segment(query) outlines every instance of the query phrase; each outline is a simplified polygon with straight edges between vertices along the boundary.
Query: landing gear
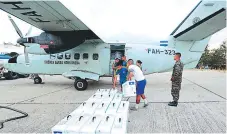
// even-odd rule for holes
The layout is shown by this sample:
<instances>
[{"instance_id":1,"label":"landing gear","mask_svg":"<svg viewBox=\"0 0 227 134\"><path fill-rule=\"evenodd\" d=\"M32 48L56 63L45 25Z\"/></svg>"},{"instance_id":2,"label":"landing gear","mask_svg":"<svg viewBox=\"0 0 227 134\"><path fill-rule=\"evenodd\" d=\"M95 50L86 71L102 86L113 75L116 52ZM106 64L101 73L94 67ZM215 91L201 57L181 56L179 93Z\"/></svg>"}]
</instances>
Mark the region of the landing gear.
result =
<instances>
[{"instance_id":1,"label":"landing gear","mask_svg":"<svg viewBox=\"0 0 227 134\"><path fill-rule=\"evenodd\" d=\"M2 75L4 76L6 80L10 80L17 79L19 77L17 73L9 71L7 71L9 72Z\"/></svg>"},{"instance_id":2,"label":"landing gear","mask_svg":"<svg viewBox=\"0 0 227 134\"><path fill-rule=\"evenodd\" d=\"M29 77L29 74L18 74L19 78L25 78Z\"/></svg>"},{"instance_id":3,"label":"landing gear","mask_svg":"<svg viewBox=\"0 0 227 134\"><path fill-rule=\"evenodd\" d=\"M74 87L79 91L83 91L87 89L88 83L85 79L76 79L74 83Z\"/></svg>"},{"instance_id":4,"label":"landing gear","mask_svg":"<svg viewBox=\"0 0 227 134\"><path fill-rule=\"evenodd\" d=\"M42 79L38 76L39 77L35 77L34 80L34 84L41 84L42 83Z\"/></svg>"}]
</instances>

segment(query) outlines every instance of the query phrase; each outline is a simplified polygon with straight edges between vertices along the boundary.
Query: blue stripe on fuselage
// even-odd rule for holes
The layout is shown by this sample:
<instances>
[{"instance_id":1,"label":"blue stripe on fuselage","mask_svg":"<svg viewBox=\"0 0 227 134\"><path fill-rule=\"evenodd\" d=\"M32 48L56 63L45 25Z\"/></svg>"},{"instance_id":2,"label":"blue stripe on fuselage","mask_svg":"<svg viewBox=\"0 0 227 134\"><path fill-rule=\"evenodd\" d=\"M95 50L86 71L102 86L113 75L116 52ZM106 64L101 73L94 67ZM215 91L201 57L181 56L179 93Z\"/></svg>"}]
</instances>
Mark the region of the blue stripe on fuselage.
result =
<instances>
[{"instance_id":1,"label":"blue stripe on fuselage","mask_svg":"<svg viewBox=\"0 0 227 134\"><path fill-rule=\"evenodd\" d=\"M4 55L0 54L0 59L10 59L11 57L7 55Z\"/></svg>"},{"instance_id":2,"label":"blue stripe on fuselage","mask_svg":"<svg viewBox=\"0 0 227 134\"><path fill-rule=\"evenodd\" d=\"M168 43L168 41L160 41L160 43Z\"/></svg>"}]
</instances>

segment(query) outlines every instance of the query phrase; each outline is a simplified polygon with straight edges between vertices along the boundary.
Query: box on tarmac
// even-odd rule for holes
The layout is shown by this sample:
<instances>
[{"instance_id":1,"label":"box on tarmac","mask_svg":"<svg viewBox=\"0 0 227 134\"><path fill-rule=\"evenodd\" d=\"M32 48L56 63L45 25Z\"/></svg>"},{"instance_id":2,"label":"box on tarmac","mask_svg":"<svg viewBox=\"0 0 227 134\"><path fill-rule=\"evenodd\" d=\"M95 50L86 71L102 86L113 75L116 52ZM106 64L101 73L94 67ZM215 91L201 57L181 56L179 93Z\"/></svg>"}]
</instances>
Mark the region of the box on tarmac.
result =
<instances>
[{"instance_id":1,"label":"box on tarmac","mask_svg":"<svg viewBox=\"0 0 227 134\"><path fill-rule=\"evenodd\" d=\"M95 132L97 134L108 134L106 133L110 134L112 129L115 118L115 116L106 114L103 119L100 123Z\"/></svg>"},{"instance_id":2,"label":"box on tarmac","mask_svg":"<svg viewBox=\"0 0 227 134\"><path fill-rule=\"evenodd\" d=\"M84 102L66 117L51 129L53 134L61 134L68 133L66 134L75 133L73 134L82 133L97 133L101 134L108 133L126 133L127 131L127 124L128 114L129 102L127 101L122 101L123 95L119 93L115 92L118 90L104 89L100 89L86 101Z\"/></svg>"}]
</instances>

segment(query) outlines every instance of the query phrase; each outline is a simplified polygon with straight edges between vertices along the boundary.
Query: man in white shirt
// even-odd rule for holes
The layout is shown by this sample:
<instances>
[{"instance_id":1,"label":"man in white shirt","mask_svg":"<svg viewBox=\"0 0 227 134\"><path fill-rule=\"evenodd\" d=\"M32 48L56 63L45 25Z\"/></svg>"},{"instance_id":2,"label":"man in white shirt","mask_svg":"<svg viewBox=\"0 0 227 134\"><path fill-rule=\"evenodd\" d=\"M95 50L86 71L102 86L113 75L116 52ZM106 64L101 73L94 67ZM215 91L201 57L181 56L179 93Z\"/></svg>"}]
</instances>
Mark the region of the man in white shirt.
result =
<instances>
[{"instance_id":1,"label":"man in white shirt","mask_svg":"<svg viewBox=\"0 0 227 134\"><path fill-rule=\"evenodd\" d=\"M134 76L136 83L136 95L137 93L136 99L136 103L135 107L130 110L137 110L139 106L140 100L140 98L141 96L144 101L144 107L148 106L148 102L144 94L144 90L146 86L146 81L145 76L144 76L142 71L137 65L133 65L133 61L134 60L130 59L128 61L128 69L129 73L128 80L131 80L131 77Z\"/></svg>"}]
</instances>

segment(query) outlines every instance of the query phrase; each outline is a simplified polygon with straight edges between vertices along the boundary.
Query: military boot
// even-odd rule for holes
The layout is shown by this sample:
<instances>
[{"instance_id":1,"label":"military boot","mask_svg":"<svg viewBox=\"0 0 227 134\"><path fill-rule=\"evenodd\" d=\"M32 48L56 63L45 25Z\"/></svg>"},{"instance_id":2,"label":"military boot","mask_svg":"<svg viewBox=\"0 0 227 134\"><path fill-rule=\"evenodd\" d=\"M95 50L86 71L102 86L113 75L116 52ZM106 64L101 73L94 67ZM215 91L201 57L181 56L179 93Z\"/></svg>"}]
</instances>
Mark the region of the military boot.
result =
<instances>
[{"instance_id":1,"label":"military boot","mask_svg":"<svg viewBox=\"0 0 227 134\"><path fill-rule=\"evenodd\" d=\"M176 101L171 101L173 102L169 102L168 105L171 106L177 106L178 104L178 102Z\"/></svg>"}]
</instances>

